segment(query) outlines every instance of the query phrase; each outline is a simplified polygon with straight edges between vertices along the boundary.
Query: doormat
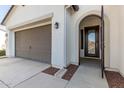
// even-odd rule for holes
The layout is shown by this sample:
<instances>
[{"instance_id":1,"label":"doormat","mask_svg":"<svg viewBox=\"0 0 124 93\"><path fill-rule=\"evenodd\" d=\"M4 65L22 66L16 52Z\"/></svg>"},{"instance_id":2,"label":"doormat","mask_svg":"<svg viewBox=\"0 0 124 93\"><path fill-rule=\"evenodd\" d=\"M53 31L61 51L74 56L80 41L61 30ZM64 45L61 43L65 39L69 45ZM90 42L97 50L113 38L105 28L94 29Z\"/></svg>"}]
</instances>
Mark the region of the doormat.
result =
<instances>
[{"instance_id":1,"label":"doormat","mask_svg":"<svg viewBox=\"0 0 124 93\"><path fill-rule=\"evenodd\" d=\"M121 76L120 73L112 71L105 71L106 79L107 77L108 84L110 88L124 88L124 77Z\"/></svg>"},{"instance_id":2,"label":"doormat","mask_svg":"<svg viewBox=\"0 0 124 93\"><path fill-rule=\"evenodd\" d=\"M52 75L56 75L55 74L59 69L54 67L50 67L46 69L41 72Z\"/></svg>"},{"instance_id":3,"label":"doormat","mask_svg":"<svg viewBox=\"0 0 124 93\"><path fill-rule=\"evenodd\" d=\"M67 69L66 73L62 76L62 79L68 80L69 81L72 77L78 68L78 66L76 65L70 64L67 68Z\"/></svg>"}]
</instances>

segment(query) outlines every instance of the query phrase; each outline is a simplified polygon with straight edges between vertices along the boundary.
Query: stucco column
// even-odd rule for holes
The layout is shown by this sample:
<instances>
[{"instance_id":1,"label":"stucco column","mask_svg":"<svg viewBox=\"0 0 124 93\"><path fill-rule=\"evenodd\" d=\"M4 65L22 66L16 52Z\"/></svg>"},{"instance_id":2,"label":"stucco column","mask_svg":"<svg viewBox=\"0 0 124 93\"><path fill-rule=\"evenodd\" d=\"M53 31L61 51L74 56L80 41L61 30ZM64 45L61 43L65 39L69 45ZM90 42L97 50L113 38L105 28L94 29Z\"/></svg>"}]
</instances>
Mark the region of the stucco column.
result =
<instances>
[{"instance_id":1,"label":"stucco column","mask_svg":"<svg viewBox=\"0 0 124 93\"><path fill-rule=\"evenodd\" d=\"M6 56L9 57L15 57L15 36L14 32L11 31L7 29L7 37L6 41L7 39L6 44Z\"/></svg>"},{"instance_id":2,"label":"stucco column","mask_svg":"<svg viewBox=\"0 0 124 93\"><path fill-rule=\"evenodd\" d=\"M64 8L63 6L58 6L57 9L54 10L54 12L52 20L52 55L51 53L52 57L52 66L59 68L61 68L65 67L66 63L66 47L65 43L66 45L65 38L65 31L66 33L65 28L65 23L64 25L65 21ZM58 28L59 29L55 28L55 25L56 21L58 24Z\"/></svg>"},{"instance_id":3,"label":"stucco column","mask_svg":"<svg viewBox=\"0 0 124 93\"><path fill-rule=\"evenodd\" d=\"M120 22L119 20L120 24L119 22L120 26L119 24L120 28L119 30L121 30L117 33L119 33L119 46L118 44L119 52L119 57L120 57L118 62L119 66L119 68L121 75L123 75L124 77L124 16L123 18L124 14L124 6L120 6L120 14L119 18Z\"/></svg>"}]
</instances>

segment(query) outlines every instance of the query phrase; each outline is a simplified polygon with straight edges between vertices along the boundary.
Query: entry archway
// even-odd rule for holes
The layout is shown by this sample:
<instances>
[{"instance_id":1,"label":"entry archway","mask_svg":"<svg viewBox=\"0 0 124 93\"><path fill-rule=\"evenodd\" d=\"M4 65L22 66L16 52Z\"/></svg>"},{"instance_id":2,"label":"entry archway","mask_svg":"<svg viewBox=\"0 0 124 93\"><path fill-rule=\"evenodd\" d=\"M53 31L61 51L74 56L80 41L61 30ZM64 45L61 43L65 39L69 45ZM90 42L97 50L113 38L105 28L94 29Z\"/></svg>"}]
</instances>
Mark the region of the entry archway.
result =
<instances>
[{"instance_id":1,"label":"entry archway","mask_svg":"<svg viewBox=\"0 0 124 93\"><path fill-rule=\"evenodd\" d=\"M81 20L81 21L79 25L79 59L80 59L79 61L81 62L81 59L84 58L100 59L101 55L100 54L100 47L101 49L100 42L101 44L100 39L101 34L100 36L101 32L100 31L101 25L101 21L100 16L96 15L89 15L87 16Z\"/></svg>"},{"instance_id":2,"label":"entry archway","mask_svg":"<svg viewBox=\"0 0 124 93\"><path fill-rule=\"evenodd\" d=\"M80 56L79 52L80 54L79 49L79 44L80 46L79 41L79 29L80 31L79 27L80 23L85 17L93 15L92 16L94 15L98 17L102 16L101 15L101 12L99 11L93 11L95 10L87 12L86 13L82 13L82 15L80 15L77 19L76 23L75 24L75 29L76 27L75 32L75 41L77 42L75 46L76 49L75 52L76 50L75 54L76 52L75 57L77 61L77 64L79 64L79 56ZM110 65L110 60L109 62L110 58L110 24L109 19L107 15L104 15L105 29L105 37L104 35L105 39L105 54L104 52L105 58L105 67L109 67Z\"/></svg>"}]
</instances>

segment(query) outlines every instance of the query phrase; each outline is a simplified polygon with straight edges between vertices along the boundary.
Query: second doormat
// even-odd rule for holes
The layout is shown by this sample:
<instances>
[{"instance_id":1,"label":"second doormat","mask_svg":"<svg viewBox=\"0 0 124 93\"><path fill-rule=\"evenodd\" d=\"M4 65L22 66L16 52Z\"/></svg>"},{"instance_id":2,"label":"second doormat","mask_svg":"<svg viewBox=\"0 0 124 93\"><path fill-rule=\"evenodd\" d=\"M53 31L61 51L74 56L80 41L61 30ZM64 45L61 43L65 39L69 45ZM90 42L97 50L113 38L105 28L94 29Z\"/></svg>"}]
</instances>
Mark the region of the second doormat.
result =
<instances>
[{"instance_id":1,"label":"second doormat","mask_svg":"<svg viewBox=\"0 0 124 93\"><path fill-rule=\"evenodd\" d=\"M54 67L50 67L46 69L41 72L52 75L56 75L55 74L59 69Z\"/></svg>"},{"instance_id":2,"label":"second doormat","mask_svg":"<svg viewBox=\"0 0 124 93\"><path fill-rule=\"evenodd\" d=\"M78 66L76 65L70 64L67 68L67 69L66 73L62 76L62 79L69 80L70 80L78 68Z\"/></svg>"},{"instance_id":3,"label":"second doormat","mask_svg":"<svg viewBox=\"0 0 124 93\"><path fill-rule=\"evenodd\" d=\"M107 77L108 84L110 88L124 88L124 77L120 75L120 73L112 71L105 71L106 79Z\"/></svg>"}]
</instances>

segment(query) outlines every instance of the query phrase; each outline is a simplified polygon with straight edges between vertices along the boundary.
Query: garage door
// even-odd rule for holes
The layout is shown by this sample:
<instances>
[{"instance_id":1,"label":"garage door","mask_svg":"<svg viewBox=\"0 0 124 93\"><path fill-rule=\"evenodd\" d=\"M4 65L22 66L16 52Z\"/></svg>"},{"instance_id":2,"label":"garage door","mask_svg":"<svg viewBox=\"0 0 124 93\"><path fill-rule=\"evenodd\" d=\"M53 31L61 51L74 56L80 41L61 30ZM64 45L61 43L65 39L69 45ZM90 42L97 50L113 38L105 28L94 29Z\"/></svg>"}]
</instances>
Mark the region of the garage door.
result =
<instances>
[{"instance_id":1,"label":"garage door","mask_svg":"<svg viewBox=\"0 0 124 93\"><path fill-rule=\"evenodd\" d=\"M16 56L19 57L26 58L39 61L44 62L50 63L51 61L51 25L45 25L47 26L43 26L29 29L21 31L16 32L15 35L16 51Z\"/></svg>"}]
</instances>

